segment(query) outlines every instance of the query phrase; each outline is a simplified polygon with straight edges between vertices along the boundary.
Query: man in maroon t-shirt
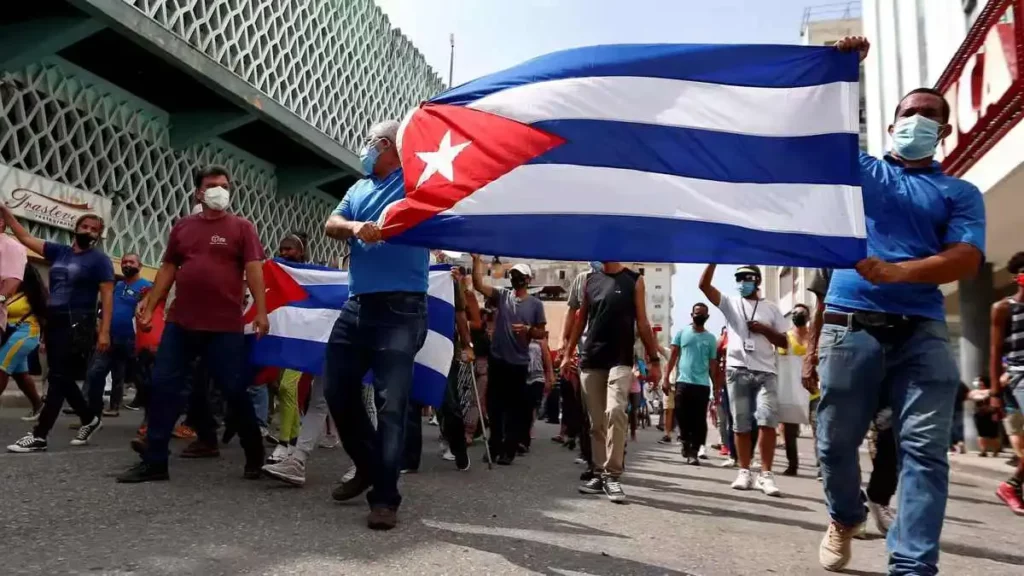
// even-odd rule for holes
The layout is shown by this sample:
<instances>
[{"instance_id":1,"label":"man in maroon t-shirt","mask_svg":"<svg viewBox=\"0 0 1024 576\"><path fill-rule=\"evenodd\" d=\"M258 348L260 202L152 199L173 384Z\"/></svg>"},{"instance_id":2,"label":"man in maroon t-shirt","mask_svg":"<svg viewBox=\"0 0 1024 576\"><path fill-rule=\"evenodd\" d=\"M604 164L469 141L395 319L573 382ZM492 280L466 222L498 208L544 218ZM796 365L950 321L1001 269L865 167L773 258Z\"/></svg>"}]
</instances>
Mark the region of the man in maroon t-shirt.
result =
<instances>
[{"instance_id":1,"label":"man in maroon t-shirt","mask_svg":"<svg viewBox=\"0 0 1024 576\"><path fill-rule=\"evenodd\" d=\"M140 304L137 319L142 326L150 325L155 307L167 296L172 284L176 284L176 296L170 307L153 371L147 439L141 445L142 461L119 476L117 481L129 483L168 479L168 446L172 430L188 399L187 370L197 356L205 360L212 378L222 390L246 455L245 478L259 478L264 456L262 440L244 377L247 357L243 332L243 282L247 283L254 300L257 312L253 325L258 338L269 331L262 268L264 252L251 222L228 212L230 180L226 169L212 166L196 174L196 198L202 205L202 212L180 219L172 229L165 254L153 288ZM216 443L208 451L216 451Z\"/></svg>"}]
</instances>

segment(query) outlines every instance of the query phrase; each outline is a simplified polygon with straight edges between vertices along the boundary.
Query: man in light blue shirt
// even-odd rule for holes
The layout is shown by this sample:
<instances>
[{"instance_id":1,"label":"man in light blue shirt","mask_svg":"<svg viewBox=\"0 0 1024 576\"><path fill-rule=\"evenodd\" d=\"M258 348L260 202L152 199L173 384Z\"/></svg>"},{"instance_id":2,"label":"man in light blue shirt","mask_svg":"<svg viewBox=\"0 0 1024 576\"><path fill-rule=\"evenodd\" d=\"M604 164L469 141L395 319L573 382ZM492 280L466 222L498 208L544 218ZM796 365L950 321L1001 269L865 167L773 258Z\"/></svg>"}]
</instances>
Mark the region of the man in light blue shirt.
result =
<instances>
[{"instance_id":1,"label":"man in light blue shirt","mask_svg":"<svg viewBox=\"0 0 1024 576\"><path fill-rule=\"evenodd\" d=\"M851 540L866 518L860 495L861 478L858 449L882 401L891 406L900 459L898 517L888 530L889 574L930 576L938 573L939 543L948 493L948 447L959 375L950 350L940 285L976 275L983 258L985 234L985 207L980 191L970 183L944 174L933 158L938 143L951 132L949 105L941 93L926 87L909 92L900 102L891 126L892 148L881 160L862 153L860 163L869 255L852 270L835 270L826 297L822 322L812 339L811 348L817 345L822 396L818 408L818 446L825 493L831 522L819 548L819 561L827 570L842 570L851 559ZM866 56L869 45L865 38L845 38L836 47Z\"/></svg>"},{"instance_id":2,"label":"man in light blue shirt","mask_svg":"<svg viewBox=\"0 0 1024 576\"><path fill-rule=\"evenodd\" d=\"M353 185L326 223L325 231L328 237L347 242L350 248L349 295L329 339L325 367L325 395L343 443L357 470L355 476L339 485L333 492L334 500L348 500L371 488L367 496L371 510L367 521L370 529L387 530L395 527L401 498L397 487L405 439L406 414L413 377L414 358L427 336L428 249L382 243L377 220L387 206L405 197L404 179L396 144L399 122L388 121L372 126L360 158L367 177ZM376 431L362 402L363 379L368 370L373 370L377 392L387 399L378 411Z\"/></svg>"},{"instance_id":3,"label":"man in light blue shirt","mask_svg":"<svg viewBox=\"0 0 1024 576\"><path fill-rule=\"evenodd\" d=\"M672 342L671 355L662 386L666 394L675 394L675 414L683 441L682 456L687 464L700 466L698 455L700 447L705 444L707 432L707 410L710 398L712 372L717 355L717 339L703 327L710 316L708 306L702 302L692 306L691 316L693 324L677 333ZM670 383L670 374L678 365L677 376L674 391Z\"/></svg>"}]
</instances>

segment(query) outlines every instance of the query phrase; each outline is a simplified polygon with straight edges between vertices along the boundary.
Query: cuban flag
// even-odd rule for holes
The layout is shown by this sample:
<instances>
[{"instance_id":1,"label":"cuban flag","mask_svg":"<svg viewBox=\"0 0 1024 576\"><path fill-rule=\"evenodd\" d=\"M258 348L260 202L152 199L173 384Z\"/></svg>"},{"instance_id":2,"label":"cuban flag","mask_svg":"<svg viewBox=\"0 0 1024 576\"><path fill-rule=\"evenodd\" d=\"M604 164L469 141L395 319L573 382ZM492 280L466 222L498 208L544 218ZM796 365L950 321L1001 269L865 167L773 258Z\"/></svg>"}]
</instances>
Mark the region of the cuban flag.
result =
<instances>
[{"instance_id":1,"label":"cuban flag","mask_svg":"<svg viewBox=\"0 0 1024 576\"><path fill-rule=\"evenodd\" d=\"M250 343L250 364L292 369L302 372L317 375L323 371L327 342L342 308L349 296L347 272L332 268L276 260L265 260L263 267L270 332L258 340L252 337ZM425 405L439 407L443 398L454 352L455 313L454 304L454 286L449 266L431 267L428 290L428 333L423 346L416 356L411 398ZM256 312L251 306L244 317L247 335L252 333L251 322ZM371 373L366 381L373 381Z\"/></svg>"},{"instance_id":2,"label":"cuban flag","mask_svg":"<svg viewBox=\"0 0 1024 576\"><path fill-rule=\"evenodd\" d=\"M858 159L859 103L857 56L825 47L757 45L616 45L587 47L550 54L449 90L412 110L402 123L398 143L404 171L406 198L389 206L380 221L385 238L393 242L471 252L548 259L744 263L848 268L867 255Z\"/></svg>"}]
</instances>

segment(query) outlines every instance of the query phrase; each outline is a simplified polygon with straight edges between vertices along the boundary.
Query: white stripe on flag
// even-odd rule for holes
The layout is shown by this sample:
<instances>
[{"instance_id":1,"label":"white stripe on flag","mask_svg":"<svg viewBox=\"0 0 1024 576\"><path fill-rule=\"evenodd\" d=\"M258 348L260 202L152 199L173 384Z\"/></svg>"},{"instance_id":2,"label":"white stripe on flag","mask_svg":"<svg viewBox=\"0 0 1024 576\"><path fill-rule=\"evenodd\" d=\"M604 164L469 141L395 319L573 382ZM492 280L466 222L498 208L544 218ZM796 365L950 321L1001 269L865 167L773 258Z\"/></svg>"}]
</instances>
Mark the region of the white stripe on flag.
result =
<instances>
[{"instance_id":1,"label":"white stripe on flag","mask_svg":"<svg viewBox=\"0 0 1024 576\"><path fill-rule=\"evenodd\" d=\"M454 345L452 341L446 337L434 331L428 331L424 344L415 357L415 362L443 375L447 376L450 370L454 351Z\"/></svg>"},{"instance_id":2,"label":"white stripe on flag","mask_svg":"<svg viewBox=\"0 0 1024 576\"><path fill-rule=\"evenodd\" d=\"M348 285L348 272L339 270L322 270L288 266L282 263L281 267L300 285Z\"/></svg>"},{"instance_id":3,"label":"white stripe on flag","mask_svg":"<svg viewBox=\"0 0 1024 576\"><path fill-rule=\"evenodd\" d=\"M649 77L587 77L553 80L521 85L486 96L467 106L529 124L545 120L574 119L604 120L703 129L740 134L783 137L839 133L857 133L859 129L858 83L841 82L794 88L773 88L738 86Z\"/></svg>"},{"instance_id":4,"label":"white stripe on flag","mask_svg":"<svg viewBox=\"0 0 1024 576\"><path fill-rule=\"evenodd\" d=\"M340 314L340 310L334 309L310 309L284 306L276 309L268 314L268 318L270 325L270 335L278 336L295 339L326 343L337 319ZM245 333L252 334L252 323L245 325Z\"/></svg>"},{"instance_id":5,"label":"white stripe on flag","mask_svg":"<svg viewBox=\"0 0 1024 576\"><path fill-rule=\"evenodd\" d=\"M550 164L522 165L463 200L444 213L464 216L519 214L591 214L669 218L724 224L759 230L832 236L866 238L864 223L858 216L864 213L860 187L837 185L783 184L755 184L711 181L623 169Z\"/></svg>"}]
</instances>

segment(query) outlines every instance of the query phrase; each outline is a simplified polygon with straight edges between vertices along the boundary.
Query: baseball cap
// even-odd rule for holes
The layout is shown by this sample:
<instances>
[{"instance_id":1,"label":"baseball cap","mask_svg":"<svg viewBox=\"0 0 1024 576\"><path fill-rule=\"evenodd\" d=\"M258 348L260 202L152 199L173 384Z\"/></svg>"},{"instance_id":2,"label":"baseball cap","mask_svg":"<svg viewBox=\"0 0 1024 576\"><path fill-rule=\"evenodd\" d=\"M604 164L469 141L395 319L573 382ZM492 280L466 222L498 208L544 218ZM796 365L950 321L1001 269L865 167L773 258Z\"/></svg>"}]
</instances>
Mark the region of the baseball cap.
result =
<instances>
[{"instance_id":1,"label":"baseball cap","mask_svg":"<svg viewBox=\"0 0 1024 576\"><path fill-rule=\"evenodd\" d=\"M762 278L761 272L759 267L755 265L744 265L740 266L736 269L735 276L752 275L756 276L758 278Z\"/></svg>"},{"instance_id":2,"label":"baseball cap","mask_svg":"<svg viewBox=\"0 0 1024 576\"><path fill-rule=\"evenodd\" d=\"M532 277L532 272L530 268L527 264L523 263L518 263L511 267L510 271L516 271L525 276Z\"/></svg>"}]
</instances>

